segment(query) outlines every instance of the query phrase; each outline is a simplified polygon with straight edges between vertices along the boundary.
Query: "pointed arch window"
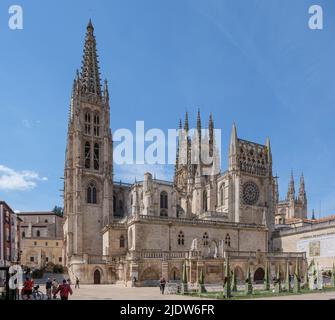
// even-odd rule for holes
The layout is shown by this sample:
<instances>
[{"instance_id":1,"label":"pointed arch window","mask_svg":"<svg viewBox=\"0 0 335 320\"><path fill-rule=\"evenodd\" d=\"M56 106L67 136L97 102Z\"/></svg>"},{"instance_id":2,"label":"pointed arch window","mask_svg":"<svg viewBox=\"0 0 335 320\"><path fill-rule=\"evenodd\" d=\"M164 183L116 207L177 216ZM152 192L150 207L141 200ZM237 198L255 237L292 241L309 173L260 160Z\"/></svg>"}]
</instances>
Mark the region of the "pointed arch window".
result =
<instances>
[{"instance_id":1,"label":"pointed arch window","mask_svg":"<svg viewBox=\"0 0 335 320\"><path fill-rule=\"evenodd\" d=\"M220 204L222 207L225 203L225 184L222 184L220 190Z\"/></svg>"},{"instance_id":2,"label":"pointed arch window","mask_svg":"<svg viewBox=\"0 0 335 320\"><path fill-rule=\"evenodd\" d=\"M208 209L207 204L207 200L208 202L207 197L207 191L204 191L203 194L203 211L207 212Z\"/></svg>"},{"instance_id":3,"label":"pointed arch window","mask_svg":"<svg viewBox=\"0 0 335 320\"><path fill-rule=\"evenodd\" d=\"M94 170L99 170L100 154L100 147L98 143L95 143L94 146Z\"/></svg>"},{"instance_id":4,"label":"pointed arch window","mask_svg":"<svg viewBox=\"0 0 335 320\"><path fill-rule=\"evenodd\" d=\"M124 235L121 235L120 238L120 248L125 248L125 239Z\"/></svg>"},{"instance_id":5,"label":"pointed arch window","mask_svg":"<svg viewBox=\"0 0 335 320\"><path fill-rule=\"evenodd\" d=\"M40 230L37 230L36 236L39 237L40 237Z\"/></svg>"},{"instance_id":6,"label":"pointed arch window","mask_svg":"<svg viewBox=\"0 0 335 320\"><path fill-rule=\"evenodd\" d=\"M184 241L184 235L183 231L180 231L178 235L178 244L179 246L183 246L185 242L184 243L185 239Z\"/></svg>"},{"instance_id":7,"label":"pointed arch window","mask_svg":"<svg viewBox=\"0 0 335 320\"><path fill-rule=\"evenodd\" d=\"M86 169L90 169L91 165L91 146L89 142L86 142L85 145L84 149L85 155L84 160L85 158L85 167Z\"/></svg>"},{"instance_id":8,"label":"pointed arch window","mask_svg":"<svg viewBox=\"0 0 335 320\"><path fill-rule=\"evenodd\" d=\"M161 191L160 198L160 208L163 209L168 209L168 196L167 192L163 191L162 193Z\"/></svg>"},{"instance_id":9,"label":"pointed arch window","mask_svg":"<svg viewBox=\"0 0 335 320\"><path fill-rule=\"evenodd\" d=\"M231 245L231 241L230 236L228 233L225 238L225 243L229 248Z\"/></svg>"},{"instance_id":10,"label":"pointed arch window","mask_svg":"<svg viewBox=\"0 0 335 320\"><path fill-rule=\"evenodd\" d=\"M90 135L91 133L91 114L88 112L86 112L85 115L85 134Z\"/></svg>"},{"instance_id":11,"label":"pointed arch window","mask_svg":"<svg viewBox=\"0 0 335 320\"><path fill-rule=\"evenodd\" d=\"M116 211L116 198L117 197L113 196L113 213L117 212Z\"/></svg>"},{"instance_id":12,"label":"pointed arch window","mask_svg":"<svg viewBox=\"0 0 335 320\"><path fill-rule=\"evenodd\" d=\"M97 190L96 185L92 182L88 185L87 190L87 203L90 204L97 204Z\"/></svg>"},{"instance_id":13,"label":"pointed arch window","mask_svg":"<svg viewBox=\"0 0 335 320\"><path fill-rule=\"evenodd\" d=\"M203 236L203 244L204 246L208 246L209 244L209 237L207 232L205 232Z\"/></svg>"},{"instance_id":14,"label":"pointed arch window","mask_svg":"<svg viewBox=\"0 0 335 320\"><path fill-rule=\"evenodd\" d=\"M94 136L99 137L100 135L100 118L99 114L95 114L94 117Z\"/></svg>"}]
</instances>

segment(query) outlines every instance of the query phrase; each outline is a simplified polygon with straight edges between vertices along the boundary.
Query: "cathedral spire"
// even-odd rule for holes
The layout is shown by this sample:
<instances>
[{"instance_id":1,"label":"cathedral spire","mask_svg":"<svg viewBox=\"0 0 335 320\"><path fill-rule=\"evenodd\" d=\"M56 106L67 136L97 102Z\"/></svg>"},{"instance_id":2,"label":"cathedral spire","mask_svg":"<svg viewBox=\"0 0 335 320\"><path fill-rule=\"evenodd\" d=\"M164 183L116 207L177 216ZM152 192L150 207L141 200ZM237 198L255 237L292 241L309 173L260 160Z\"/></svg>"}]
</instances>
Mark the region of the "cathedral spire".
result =
<instances>
[{"instance_id":1,"label":"cathedral spire","mask_svg":"<svg viewBox=\"0 0 335 320\"><path fill-rule=\"evenodd\" d=\"M235 123L234 123L232 128L231 137L229 148L229 170L236 170L238 166L237 154L238 150L238 146L237 129Z\"/></svg>"},{"instance_id":2,"label":"cathedral spire","mask_svg":"<svg viewBox=\"0 0 335 320\"><path fill-rule=\"evenodd\" d=\"M209 124L208 129L209 127L209 150L210 156L213 156L214 148L214 122L212 113L210 113Z\"/></svg>"},{"instance_id":3,"label":"cathedral spire","mask_svg":"<svg viewBox=\"0 0 335 320\"><path fill-rule=\"evenodd\" d=\"M295 185L294 181L293 170L291 171L291 175L288 191L287 196L287 200L293 200L294 202L295 196Z\"/></svg>"},{"instance_id":4,"label":"cathedral spire","mask_svg":"<svg viewBox=\"0 0 335 320\"><path fill-rule=\"evenodd\" d=\"M82 92L85 94L92 94L101 97L101 86L99 68L98 56L96 46L96 40L94 34L94 28L92 24L91 19L87 26L87 30L86 35L84 49L82 65L80 79L81 77Z\"/></svg>"},{"instance_id":5,"label":"cathedral spire","mask_svg":"<svg viewBox=\"0 0 335 320\"><path fill-rule=\"evenodd\" d=\"M230 153L231 155L236 153L237 152L238 140L237 135L237 131L236 124L234 123L232 128L230 144Z\"/></svg>"},{"instance_id":6,"label":"cathedral spire","mask_svg":"<svg viewBox=\"0 0 335 320\"><path fill-rule=\"evenodd\" d=\"M306 196L305 185L304 176L303 172L300 179L299 196L299 200L303 202L306 202L307 198Z\"/></svg>"},{"instance_id":7,"label":"cathedral spire","mask_svg":"<svg viewBox=\"0 0 335 320\"><path fill-rule=\"evenodd\" d=\"M198 109L197 118L197 130L200 138L201 132L201 126L202 128L201 123L201 118L200 109Z\"/></svg>"},{"instance_id":8,"label":"cathedral spire","mask_svg":"<svg viewBox=\"0 0 335 320\"><path fill-rule=\"evenodd\" d=\"M189 123L188 116L188 112L186 112L185 117L185 121L184 128L187 133L189 130Z\"/></svg>"}]
</instances>

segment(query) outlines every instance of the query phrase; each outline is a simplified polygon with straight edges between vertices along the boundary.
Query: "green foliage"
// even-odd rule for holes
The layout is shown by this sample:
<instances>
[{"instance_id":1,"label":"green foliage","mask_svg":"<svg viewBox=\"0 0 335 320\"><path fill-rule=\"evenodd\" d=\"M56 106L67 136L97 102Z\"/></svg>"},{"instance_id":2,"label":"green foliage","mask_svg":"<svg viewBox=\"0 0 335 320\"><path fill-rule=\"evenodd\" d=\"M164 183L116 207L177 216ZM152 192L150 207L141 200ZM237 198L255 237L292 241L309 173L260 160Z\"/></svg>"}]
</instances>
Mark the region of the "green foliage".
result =
<instances>
[{"instance_id":1,"label":"green foliage","mask_svg":"<svg viewBox=\"0 0 335 320\"><path fill-rule=\"evenodd\" d=\"M286 265L286 271L285 284L285 288L287 292L291 292L291 277L289 263L287 260Z\"/></svg>"},{"instance_id":2,"label":"green foliage","mask_svg":"<svg viewBox=\"0 0 335 320\"><path fill-rule=\"evenodd\" d=\"M64 267L62 265L56 264L58 265L54 265L53 269L53 273L58 273L60 274L64 273Z\"/></svg>"},{"instance_id":3,"label":"green foliage","mask_svg":"<svg viewBox=\"0 0 335 320\"><path fill-rule=\"evenodd\" d=\"M233 271L232 278L231 291L233 292L237 292L237 281L235 269Z\"/></svg>"},{"instance_id":4,"label":"green foliage","mask_svg":"<svg viewBox=\"0 0 335 320\"><path fill-rule=\"evenodd\" d=\"M300 285L301 281L300 274L299 265L299 261L300 260L296 259L296 263L294 277L294 293L299 293L301 290Z\"/></svg>"},{"instance_id":5,"label":"green foliage","mask_svg":"<svg viewBox=\"0 0 335 320\"><path fill-rule=\"evenodd\" d=\"M252 295L253 291L252 281L251 278L250 263L248 263L247 275L245 281L245 294L248 295Z\"/></svg>"},{"instance_id":6,"label":"green foliage","mask_svg":"<svg viewBox=\"0 0 335 320\"><path fill-rule=\"evenodd\" d=\"M205 281L203 269L201 269L200 275L198 280L199 286L199 293L202 294L202 293L206 293L206 290L204 285Z\"/></svg>"},{"instance_id":7,"label":"green foliage","mask_svg":"<svg viewBox=\"0 0 335 320\"><path fill-rule=\"evenodd\" d=\"M265 270L265 275L264 280L265 290L268 291L270 290L270 272L269 268L270 268L268 261L266 261Z\"/></svg>"},{"instance_id":8,"label":"green foliage","mask_svg":"<svg viewBox=\"0 0 335 320\"><path fill-rule=\"evenodd\" d=\"M224 294L225 298L230 298L231 296L231 276L230 267L229 256L226 260L225 267L224 284Z\"/></svg>"},{"instance_id":9,"label":"green foliage","mask_svg":"<svg viewBox=\"0 0 335 320\"><path fill-rule=\"evenodd\" d=\"M36 269L32 271L32 278L35 279L42 279L44 275L44 269Z\"/></svg>"},{"instance_id":10,"label":"green foliage","mask_svg":"<svg viewBox=\"0 0 335 320\"><path fill-rule=\"evenodd\" d=\"M54 272L54 270L55 264L51 262L48 262L45 267L45 272Z\"/></svg>"},{"instance_id":11,"label":"green foliage","mask_svg":"<svg viewBox=\"0 0 335 320\"><path fill-rule=\"evenodd\" d=\"M282 291L281 282L280 275L280 271L278 266L276 276L274 281L275 289L275 293L281 293Z\"/></svg>"},{"instance_id":12,"label":"green foliage","mask_svg":"<svg viewBox=\"0 0 335 320\"><path fill-rule=\"evenodd\" d=\"M63 209L62 207L55 206L52 211L53 213L61 217L63 217L64 214Z\"/></svg>"},{"instance_id":13,"label":"green foliage","mask_svg":"<svg viewBox=\"0 0 335 320\"><path fill-rule=\"evenodd\" d=\"M332 277L332 287L335 288L335 266L333 263Z\"/></svg>"},{"instance_id":14,"label":"green foliage","mask_svg":"<svg viewBox=\"0 0 335 320\"><path fill-rule=\"evenodd\" d=\"M187 287L188 280L187 275L186 260L183 265L182 280L181 289L181 293L184 294L188 292L188 285Z\"/></svg>"}]
</instances>

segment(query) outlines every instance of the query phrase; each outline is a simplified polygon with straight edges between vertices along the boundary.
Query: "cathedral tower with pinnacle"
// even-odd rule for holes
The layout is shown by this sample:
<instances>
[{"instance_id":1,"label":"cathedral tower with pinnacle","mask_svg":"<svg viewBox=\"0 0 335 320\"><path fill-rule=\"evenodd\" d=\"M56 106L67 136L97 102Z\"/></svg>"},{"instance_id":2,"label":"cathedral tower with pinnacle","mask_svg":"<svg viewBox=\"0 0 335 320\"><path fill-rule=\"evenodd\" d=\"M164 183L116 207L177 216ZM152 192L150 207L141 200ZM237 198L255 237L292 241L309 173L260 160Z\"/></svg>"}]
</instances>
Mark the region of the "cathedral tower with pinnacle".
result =
<instances>
[{"instance_id":1,"label":"cathedral tower with pinnacle","mask_svg":"<svg viewBox=\"0 0 335 320\"><path fill-rule=\"evenodd\" d=\"M68 128L64 180L64 211L65 221L64 228L65 250L64 254L65 262L69 267L70 271L76 272L75 268L80 268L80 264L90 256L102 256L102 239L99 235L103 227L112 222L113 218L113 182L112 136L110 126L110 117L109 94L106 80L102 90L99 69L99 64L93 25L89 20L85 41L81 72L77 72L72 92Z\"/></svg>"}]
</instances>

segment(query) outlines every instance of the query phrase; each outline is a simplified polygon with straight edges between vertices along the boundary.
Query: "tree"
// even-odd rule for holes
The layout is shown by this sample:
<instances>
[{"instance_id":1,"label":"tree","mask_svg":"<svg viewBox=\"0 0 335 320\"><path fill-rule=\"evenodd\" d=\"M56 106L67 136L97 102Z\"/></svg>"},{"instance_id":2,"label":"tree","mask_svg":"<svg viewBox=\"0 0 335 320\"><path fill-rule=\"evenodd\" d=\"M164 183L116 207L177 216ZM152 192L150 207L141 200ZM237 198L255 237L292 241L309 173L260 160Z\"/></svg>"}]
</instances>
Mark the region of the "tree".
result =
<instances>
[{"instance_id":1,"label":"tree","mask_svg":"<svg viewBox=\"0 0 335 320\"><path fill-rule=\"evenodd\" d=\"M200 295L202 293L206 293L206 291L204 283L205 281L203 269L201 269L200 275L198 281L199 287L199 291Z\"/></svg>"},{"instance_id":2,"label":"tree","mask_svg":"<svg viewBox=\"0 0 335 320\"><path fill-rule=\"evenodd\" d=\"M287 292L291 292L291 279L290 268L288 260L286 263L286 273L285 288Z\"/></svg>"},{"instance_id":3,"label":"tree","mask_svg":"<svg viewBox=\"0 0 335 320\"><path fill-rule=\"evenodd\" d=\"M251 295L253 293L253 289L251 275L250 266L250 262L248 262L247 277L246 275L245 284L245 292L247 295Z\"/></svg>"},{"instance_id":4,"label":"tree","mask_svg":"<svg viewBox=\"0 0 335 320\"><path fill-rule=\"evenodd\" d=\"M187 293L188 289L187 283L188 284L187 272L186 261L185 261L183 265L182 279L182 283L181 290L182 294L183 294Z\"/></svg>"},{"instance_id":5,"label":"tree","mask_svg":"<svg viewBox=\"0 0 335 320\"><path fill-rule=\"evenodd\" d=\"M278 265L277 272L276 276L274 280L275 288L275 292L278 293L282 292L281 281L280 276L280 272L279 267Z\"/></svg>"},{"instance_id":6,"label":"tree","mask_svg":"<svg viewBox=\"0 0 335 320\"><path fill-rule=\"evenodd\" d=\"M266 261L265 270L264 285L265 283L265 290L268 291L270 290L270 273L269 266L270 268L268 261Z\"/></svg>"},{"instance_id":7,"label":"tree","mask_svg":"<svg viewBox=\"0 0 335 320\"><path fill-rule=\"evenodd\" d=\"M63 217L64 211L63 213L63 208L61 207L55 206L52 211L52 212L58 216Z\"/></svg>"},{"instance_id":8,"label":"tree","mask_svg":"<svg viewBox=\"0 0 335 320\"><path fill-rule=\"evenodd\" d=\"M332 276L332 285L335 289L335 266L333 262Z\"/></svg>"},{"instance_id":9,"label":"tree","mask_svg":"<svg viewBox=\"0 0 335 320\"><path fill-rule=\"evenodd\" d=\"M231 279L230 266L229 257L227 257L225 265L224 285L224 294L225 298L230 298L231 296Z\"/></svg>"},{"instance_id":10,"label":"tree","mask_svg":"<svg viewBox=\"0 0 335 320\"><path fill-rule=\"evenodd\" d=\"M236 270L234 269L233 271L232 278L231 291L233 292L237 292L237 281L236 274Z\"/></svg>"},{"instance_id":11,"label":"tree","mask_svg":"<svg viewBox=\"0 0 335 320\"><path fill-rule=\"evenodd\" d=\"M294 277L294 293L299 293L301 289L300 286L301 281L300 274L299 265L299 261L300 260L296 259L296 263Z\"/></svg>"}]
</instances>

